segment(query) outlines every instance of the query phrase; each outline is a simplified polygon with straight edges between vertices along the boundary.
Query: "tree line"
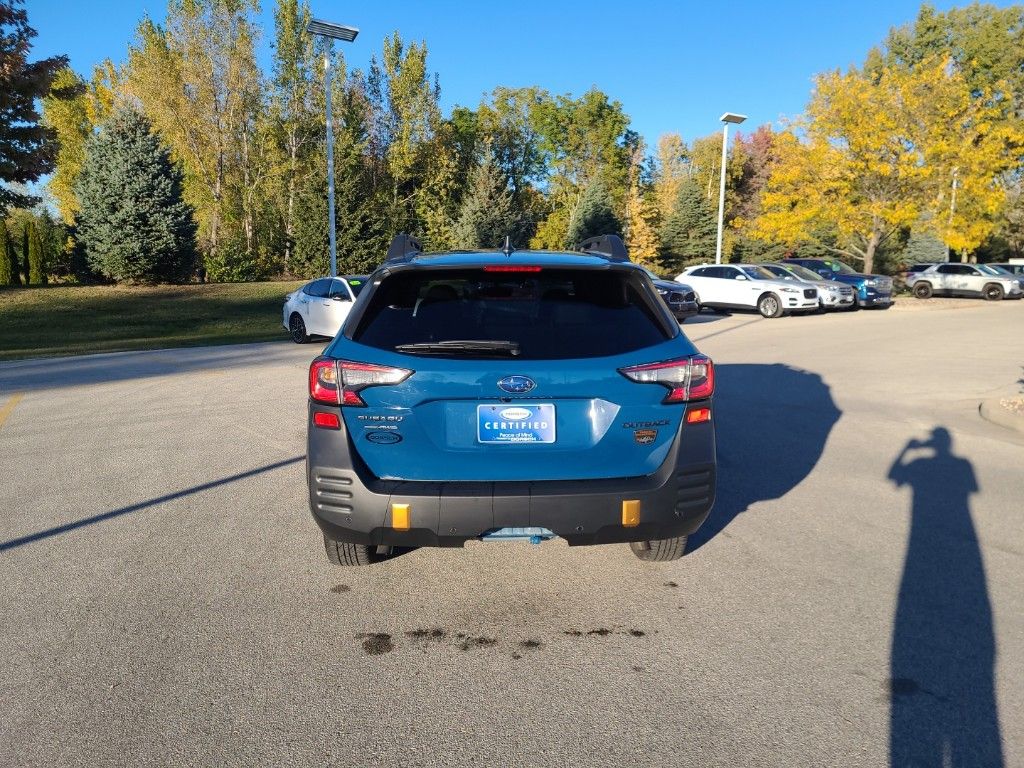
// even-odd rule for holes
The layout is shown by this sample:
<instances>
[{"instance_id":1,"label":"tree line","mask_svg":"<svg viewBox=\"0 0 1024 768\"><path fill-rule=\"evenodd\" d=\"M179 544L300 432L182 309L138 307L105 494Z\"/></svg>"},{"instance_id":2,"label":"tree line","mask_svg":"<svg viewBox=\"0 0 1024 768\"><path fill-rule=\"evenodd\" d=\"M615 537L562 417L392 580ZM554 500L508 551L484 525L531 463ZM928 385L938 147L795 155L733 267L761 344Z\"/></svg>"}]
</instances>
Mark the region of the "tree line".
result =
<instances>
[{"instance_id":1,"label":"tree line","mask_svg":"<svg viewBox=\"0 0 1024 768\"><path fill-rule=\"evenodd\" d=\"M20 159L0 157L0 204L8 225L0 228L0 282L39 282L48 277L122 281L245 280L325 274L328 260L324 43L305 31L311 14L306 0L277 0L274 15L272 70L264 73L256 63L255 0L170 0L163 24L143 18L123 64L104 61L85 79L59 58L28 64L29 27L20 0L0 0L0 33L19 44L3 46L4 76L23 83L17 118L0 100L1 132L30 126L35 142ZM405 41L396 31L365 70L349 69L341 52L333 55L333 89L339 271L364 273L377 265L398 231L415 232L429 249L496 247L508 236L517 247L568 248L594 233L622 233L634 259L669 274L714 254L721 139L718 132L686 142L678 133L663 136L650 148L632 128L622 104L595 87L581 95L553 94L540 87L496 87L474 107L455 106L446 116L440 105L440 76L429 69L427 43ZM1024 98L1024 7L973 5L940 13L925 4L913 23L896 29L858 67L819 75L804 115L779 131L765 125L735 137L726 166L725 255L733 261L786 255L838 255L867 270L892 270L903 259L1019 257L1024 249L1024 206L1021 201ZM58 221L17 185L44 174ZM24 267L35 238L37 269Z\"/></svg>"}]
</instances>

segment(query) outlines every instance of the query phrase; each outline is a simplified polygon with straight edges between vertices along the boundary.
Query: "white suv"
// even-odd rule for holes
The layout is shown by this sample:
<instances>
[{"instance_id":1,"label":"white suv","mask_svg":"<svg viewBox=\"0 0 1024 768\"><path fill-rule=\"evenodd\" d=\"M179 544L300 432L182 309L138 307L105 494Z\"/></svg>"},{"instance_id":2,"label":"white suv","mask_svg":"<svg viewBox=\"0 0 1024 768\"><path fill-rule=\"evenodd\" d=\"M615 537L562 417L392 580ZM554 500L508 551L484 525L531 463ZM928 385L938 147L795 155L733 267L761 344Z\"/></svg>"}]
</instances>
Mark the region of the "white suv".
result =
<instances>
[{"instance_id":1,"label":"white suv","mask_svg":"<svg viewBox=\"0 0 1024 768\"><path fill-rule=\"evenodd\" d=\"M963 296L981 297L987 300L1000 300L1005 298L1018 299L1022 297L1021 287L1015 276L1001 273L984 265L974 265L959 263L940 263L908 276L906 283L917 298L926 299L934 295Z\"/></svg>"},{"instance_id":2,"label":"white suv","mask_svg":"<svg viewBox=\"0 0 1024 768\"><path fill-rule=\"evenodd\" d=\"M700 306L716 309L757 309L764 318L775 318L791 312L805 312L817 310L819 305L818 290L811 286L778 279L768 271L757 265L701 265L687 268L675 279L691 286L696 294Z\"/></svg>"}]
</instances>

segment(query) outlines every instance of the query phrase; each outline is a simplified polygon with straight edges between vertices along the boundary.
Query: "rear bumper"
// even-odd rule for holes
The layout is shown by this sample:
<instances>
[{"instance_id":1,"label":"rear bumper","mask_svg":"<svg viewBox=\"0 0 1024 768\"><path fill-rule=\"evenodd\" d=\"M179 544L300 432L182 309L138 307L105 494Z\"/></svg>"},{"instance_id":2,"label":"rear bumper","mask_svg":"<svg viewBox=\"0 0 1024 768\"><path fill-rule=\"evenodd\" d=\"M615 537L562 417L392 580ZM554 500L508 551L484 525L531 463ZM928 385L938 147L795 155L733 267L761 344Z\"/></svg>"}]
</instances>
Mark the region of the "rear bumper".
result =
<instances>
[{"instance_id":1,"label":"rear bumper","mask_svg":"<svg viewBox=\"0 0 1024 768\"><path fill-rule=\"evenodd\" d=\"M311 426L312 412L332 408L310 403L307 449L307 473L310 509L317 525L334 540L367 545L415 546L459 546L494 529L517 527L543 527L575 546L669 538L693 533L704 522L714 502L716 483L715 435L713 422L682 426L664 463L655 473L646 477L532 482L408 482L376 479L352 450L346 430L321 429ZM622 526L622 501L640 500L640 524L633 527ZM401 531L392 527L391 504L409 504L410 529Z\"/></svg>"}]
</instances>

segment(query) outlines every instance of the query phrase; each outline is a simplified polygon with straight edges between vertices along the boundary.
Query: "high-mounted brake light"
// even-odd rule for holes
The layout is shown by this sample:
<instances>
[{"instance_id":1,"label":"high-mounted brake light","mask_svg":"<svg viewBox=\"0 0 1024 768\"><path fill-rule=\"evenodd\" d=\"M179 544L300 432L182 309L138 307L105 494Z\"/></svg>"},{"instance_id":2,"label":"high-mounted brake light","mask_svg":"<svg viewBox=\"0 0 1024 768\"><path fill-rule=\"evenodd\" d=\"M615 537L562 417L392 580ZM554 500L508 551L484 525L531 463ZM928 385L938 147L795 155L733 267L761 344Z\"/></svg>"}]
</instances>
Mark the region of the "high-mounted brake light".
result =
<instances>
[{"instance_id":1,"label":"high-mounted brake light","mask_svg":"<svg viewBox=\"0 0 1024 768\"><path fill-rule=\"evenodd\" d=\"M337 361L327 358L317 358L310 366L310 396L314 401L334 405L364 407L366 404L358 393L368 387L401 383L414 372L406 369L343 360Z\"/></svg>"},{"instance_id":2,"label":"high-mounted brake light","mask_svg":"<svg viewBox=\"0 0 1024 768\"><path fill-rule=\"evenodd\" d=\"M714 366L710 359L702 355L696 355L691 357L618 369L620 373L634 382L660 384L670 390L663 403L682 403L711 397L714 390Z\"/></svg>"},{"instance_id":3,"label":"high-mounted brake light","mask_svg":"<svg viewBox=\"0 0 1024 768\"><path fill-rule=\"evenodd\" d=\"M542 271L542 267L533 265L488 265L483 268L485 272L520 273L536 273Z\"/></svg>"}]
</instances>

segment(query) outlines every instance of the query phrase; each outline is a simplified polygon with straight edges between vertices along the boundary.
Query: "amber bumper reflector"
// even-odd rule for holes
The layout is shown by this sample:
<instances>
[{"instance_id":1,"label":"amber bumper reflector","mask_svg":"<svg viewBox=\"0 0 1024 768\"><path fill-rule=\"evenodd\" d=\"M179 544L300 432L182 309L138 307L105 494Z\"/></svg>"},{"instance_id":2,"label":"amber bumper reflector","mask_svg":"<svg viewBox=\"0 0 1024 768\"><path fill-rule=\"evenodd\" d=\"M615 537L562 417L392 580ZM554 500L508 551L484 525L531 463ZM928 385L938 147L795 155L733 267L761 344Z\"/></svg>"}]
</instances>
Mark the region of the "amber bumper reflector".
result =
<instances>
[{"instance_id":1,"label":"amber bumper reflector","mask_svg":"<svg viewBox=\"0 0 1024 768\"><path fill-rule=\"evenodd\" d=\"M411 508L409 504L401 504L395 503L391 505L392 528L398 530L409 530L411 526L410 517Z\"/></svg>"},{"instance_id":2,"label":"amber bumper reflector","mask_svg":"<svg viewBox=\"0 0 1024 768\"><path fill-rule=\"evenodd\" d=\"M640 521L640 500L623 500L622 505L622 525L625 527L635 527L639 525Z\"/></svg>"}]
</instances>

